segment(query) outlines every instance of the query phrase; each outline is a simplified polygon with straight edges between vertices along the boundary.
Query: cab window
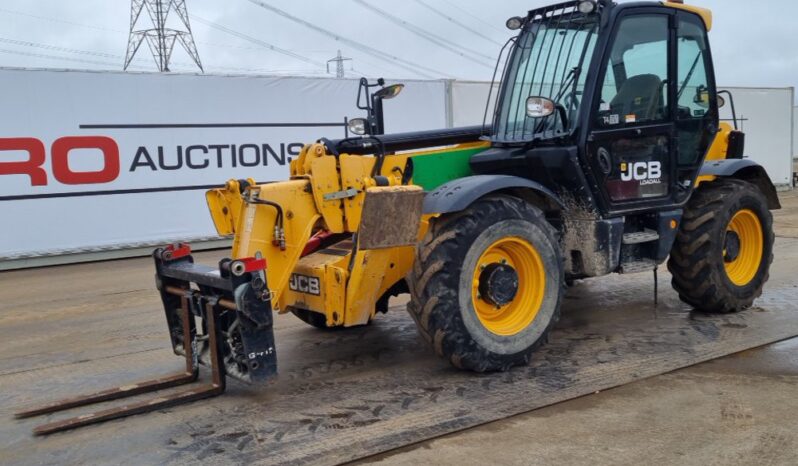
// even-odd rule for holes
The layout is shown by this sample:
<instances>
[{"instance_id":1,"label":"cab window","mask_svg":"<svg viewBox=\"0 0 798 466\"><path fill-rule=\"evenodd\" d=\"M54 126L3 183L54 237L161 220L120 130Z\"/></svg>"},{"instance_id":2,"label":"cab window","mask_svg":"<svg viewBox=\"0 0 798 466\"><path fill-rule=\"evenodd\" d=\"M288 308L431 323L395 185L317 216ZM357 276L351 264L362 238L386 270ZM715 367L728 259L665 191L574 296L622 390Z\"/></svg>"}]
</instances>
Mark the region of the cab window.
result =
<instances>
[{"instance_id":1,"label":"cab window","mask_svg":"<svg viewBox=\"0 0 798 466\"><path fill-rule=\"evenodd\" d=\"M666 15L635 15L623 19L616 34L601 89L601 100L597 111L598 119L596 123L599 127L606 128L665 120L668 116L667 95L669 21Z\"/></svg>"},{"instance_id":2,"label":"cab window","mask_svg":"<svg viewBox=\"0 0 798 466\"><path fill-rule=\"evenodd\" d=\"M707 133L706 128L714 119L714 114L711 95L708 63L710 59L708 51L705 29L698 18L685 16L680 18L677 45L677 123L679 130L679 164L690 165L697 163L704 155L713 135Z\"/></svg>"}]
</instances>

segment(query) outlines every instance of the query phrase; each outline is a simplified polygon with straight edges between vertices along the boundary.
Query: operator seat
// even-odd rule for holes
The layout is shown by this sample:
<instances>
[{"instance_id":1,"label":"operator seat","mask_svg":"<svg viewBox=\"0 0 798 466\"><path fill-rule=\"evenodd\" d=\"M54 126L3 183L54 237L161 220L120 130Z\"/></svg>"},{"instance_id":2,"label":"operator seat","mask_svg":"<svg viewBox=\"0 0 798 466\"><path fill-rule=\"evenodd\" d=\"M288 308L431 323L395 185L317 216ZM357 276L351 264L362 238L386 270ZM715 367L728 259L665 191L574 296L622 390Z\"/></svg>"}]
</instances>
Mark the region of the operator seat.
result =
<instances>
[{"instance_id":1,"label":"operator seat","mask_svg":"<svg viewBox=\"0 0 798 466\"><path fill-rule=\"evenodd\" d=\"M636 121L648 121L660 119L664 112L662 94L663 83L658 76L651 74L643 74L628 78L621 86L617 94L611 101L611 110L623 116L636 115Z\"/></svg>"}]
</instances>

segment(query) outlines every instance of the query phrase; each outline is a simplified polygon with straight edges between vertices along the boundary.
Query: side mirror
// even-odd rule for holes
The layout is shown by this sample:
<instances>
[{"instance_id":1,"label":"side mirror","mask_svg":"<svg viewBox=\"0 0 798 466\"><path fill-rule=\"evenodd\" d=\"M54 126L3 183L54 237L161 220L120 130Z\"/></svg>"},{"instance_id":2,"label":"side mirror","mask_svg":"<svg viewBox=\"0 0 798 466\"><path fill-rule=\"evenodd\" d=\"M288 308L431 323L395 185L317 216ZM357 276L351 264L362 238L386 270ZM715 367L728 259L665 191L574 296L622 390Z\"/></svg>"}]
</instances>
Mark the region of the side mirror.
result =
<instances>
[{"instance_id":1,"label":"side mirror","mask_svg":"<svg viewBox=\"0 0 798 466\"><path fill-rule=\"evenodd\" d=\"M391 99L399 95L404 88L404 84L395 84L383 88L373 94L374 98L386 100Z\"/></svg>"},{"instance_id":2,"label":"side mirror","mask_svg":"<svg viewBox=\"0 0 798 466\"><path fill-rule=\"evenodd\" d=\"M705 108L709 108L710 104L710 95L709 91L706 86L700 85L696 90L696 94L693 100L694 103L700 106Z\"/></svg>"},{"instance_id":3,"label":"side mirror","mask_svg":"<svg viewBox=\"0 0 798 466\"><path fill-rule=\"evenodd\" d=\"M726 101L722 96L718 95L717 98L718 108L721 108L725 106L726 105Z\"/></svg>"},{"instance_id":4,"label":"side mirror","mask_svg":"<svg viewBox=\"0 0 798 466\"><path fill-rule=\"evenodd\" d=\"M391 99L399 95L404 88L404 84L396 84L385 87L385 79L379 78L375 83L370 83L366 77L360 79L357 100L357 107L362 110L366 110L367 114L367 118L357 118L350 120L347 126L349 131L358 135L380 135L384 133L383 101L387 99ZM370 91L377 86L382 88L373 93Z\"/></svg>"},{"instance_id":5,"label":"side mirror","mask_svg":"<svg viewBox=\"0 0 798 466\"><path fill-rule=\"evenodd\" d=\"M543 97L533 96L535 97L529 97L526 102L526 113L529 118L541 118L546 117L554 113L555 109L555 103L550 99Z\"/></svg>"}]
</instances>

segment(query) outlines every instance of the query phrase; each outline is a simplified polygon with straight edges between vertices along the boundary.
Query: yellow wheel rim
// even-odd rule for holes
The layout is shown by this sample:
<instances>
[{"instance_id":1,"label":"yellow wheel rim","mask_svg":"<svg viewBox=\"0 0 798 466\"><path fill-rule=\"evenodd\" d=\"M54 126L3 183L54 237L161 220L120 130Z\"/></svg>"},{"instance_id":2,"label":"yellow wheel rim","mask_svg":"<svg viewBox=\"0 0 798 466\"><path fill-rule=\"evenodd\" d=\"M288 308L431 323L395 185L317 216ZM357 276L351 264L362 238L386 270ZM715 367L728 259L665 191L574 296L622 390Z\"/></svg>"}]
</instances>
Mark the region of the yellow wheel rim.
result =
<instances>
[{"instance_id":1,"label":"yellow wheel rim","mask_svg":"<svg viewBox=\"0 0 798 466\"><path fill-rule=\"evenodd\" d=\"M472 301L478 317L483 326L492 333L503 336L517 335L532 323L539 311L543 301L546 282L545 268L539 253L533 245L520 237L505 237L491 244L480 257L473 272ZM486 279L483 272L488 268L497 264L511 267L517 275L517 290L511 301L502 305L492 303L489 298L480 294L480 283Z\"/></svg>"},{"instance_id":2,"label":"yellow wheel rim","mask_svg":"<svg viewBox=\"0 0 798 466\"><path fill-rule=\"evenodd\" d=\"M727 228L727 236L730 232L735 234L739 240L739 251L729 253L728 238L724 238L724 263L726 273L732 283L738 286L744 286L750 283L756 275L760 267L762 259L764 246L764 238L761 223L757 214L748 208L737 212L731 220ZM729 254L734 254L732 258Z\"/></svg>"}]
</instances>

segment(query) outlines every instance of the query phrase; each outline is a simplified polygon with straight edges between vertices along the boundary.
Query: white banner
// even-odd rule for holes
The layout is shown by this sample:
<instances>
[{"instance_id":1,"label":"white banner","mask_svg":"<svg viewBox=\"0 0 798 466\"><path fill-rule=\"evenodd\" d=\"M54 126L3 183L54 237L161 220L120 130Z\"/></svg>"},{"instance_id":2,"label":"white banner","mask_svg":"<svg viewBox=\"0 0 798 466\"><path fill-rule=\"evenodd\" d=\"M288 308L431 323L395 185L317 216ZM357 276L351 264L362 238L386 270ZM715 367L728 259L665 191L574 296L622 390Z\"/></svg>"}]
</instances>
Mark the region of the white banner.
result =
<instances>
[{"instance_id":1,"label":"white banner","mask_svg":"<svg viewBox=\"0 0 798 466\"><path fill-rule=\"evenodd\" d=\"M204 190L233 178L254 178L260 182L287 178L288 164L304 144L322 138L343 138L345 117L363 117L364 112L356 108L357 80L280 77L218 76L0 69L0 86L4 90L0 134L0 218L4 219L0 242L0 260L157 244L173 241L211 238L216 236L204 201ZM791 180L793 89L759 89L731 88L746 137L746 154L765 166L776 185L788 185ZM447 126L446 81L405 81L406 87L399 97L385 103L386 132L425 130ZM489 83L450 81L450 117L455 127L482 123ZM730 117L728 105L723 116Z\"/></svg>"},{"instance_id":2,"label":"white banner","mask_svg":"<svg viewBox=\"0 0 798 466\"><path fill-rule=\"evenodd\" d=\"M452 119L454 127L477 125L483 124L483 119L487 125L492 125L494 105L497 98L498 84L494 84L492 93L490 83L473 81L454 81L452 84ZM486 105L490 96L490 104L488 108L487 118L485 119Z\"/></svg>"},{"instance_id":3,"label":"white banner","mask_svg":"<svg viewBox=\"0 0 798 466\"><path fill-rule=\"evenodd\" d=\"M303 144L321 138L344 138L344 118L365 116L355 105L359 81L355 80L53 71L0 69L0 87L3 91L3 115L0 127L0 218L4 219L0 243L0 259L44 255L212 237L216 235L205 204L204 190L232 178L252 178L262 182L288 178L288 162L298 154ZM445 82L408 81L400 97L385 102L386 127L391 133L445 127Z\"/></svg>"},{"instance_id":4,"label":"white banner","mask_svg":"<svg viewBox=\"0 0 798 466\"><path fill-rule=\"evenodd\" d=\"M792 121L794 90L790 88L767 88L719 87L731 92L734 100L739 129L745 133L745 156L757 162L765 168L774 184L782 188L792 186ZM728 120L732 118L731 106L728 102L721 110L721 119Z\"/></svg>"},{"instance_id":5,"label":"white banner","mask_svg":"<svg viewBox=\"0 0 798 466\"><path fill-rule=\"evenodd\" d=\"M794 160L798 160L798 106L793 108L793 146L792 151Z\"/></svg>"}]
</instances>

